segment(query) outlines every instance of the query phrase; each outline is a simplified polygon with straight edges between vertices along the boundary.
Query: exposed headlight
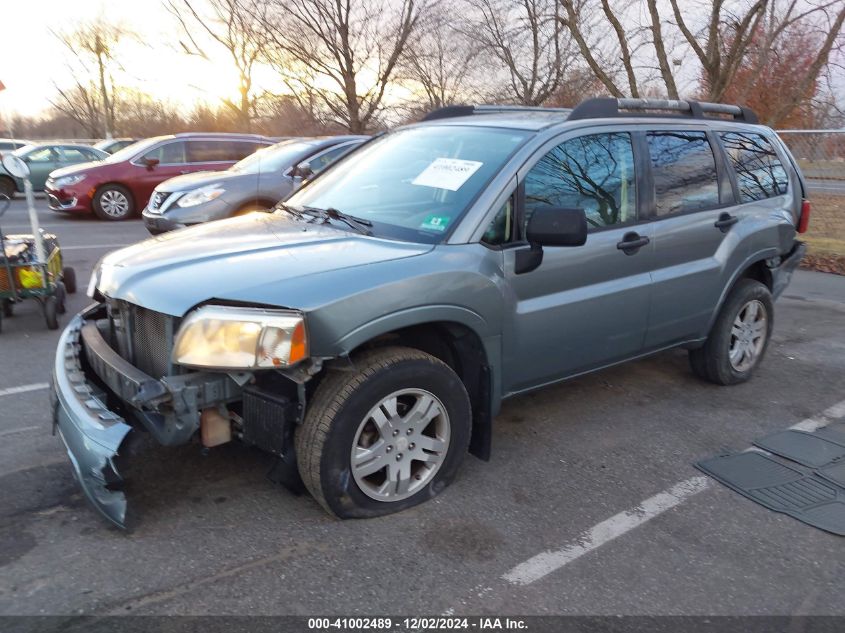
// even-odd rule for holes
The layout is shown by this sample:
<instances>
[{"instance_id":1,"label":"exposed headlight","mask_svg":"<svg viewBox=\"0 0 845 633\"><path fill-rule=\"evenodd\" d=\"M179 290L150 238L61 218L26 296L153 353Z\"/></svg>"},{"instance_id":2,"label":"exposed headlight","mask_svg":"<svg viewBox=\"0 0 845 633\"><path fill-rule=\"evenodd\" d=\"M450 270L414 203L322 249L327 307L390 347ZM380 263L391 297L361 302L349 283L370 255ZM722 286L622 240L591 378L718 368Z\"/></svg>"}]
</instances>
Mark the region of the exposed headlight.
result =
<instances>
[{"instance_id":1,"label":"exposed headlight","mask_svg":"<svg viewBox=\"0 0 845 633\"><path fill-rule=\"evenodd\" d=\"M219 184L212 184L192 191L186 194L179 199L176 204L180 207L189 207L194 206L214 200L225 192L225 189L221 188Z\"/></svg>"},{"instance_id":2,"label":"exposed headlight","mask_svg":"<svg viewBox=\"0 0 845 633\"><path fill-rule=\"evenodd\" d=\"M172 357L174 363L188 367L243 370L288 367L308 357L308 347L303 315L294 311L217 306L204 306L191 313L183 322L177 334Z\"/></svg>"},{"instance_id":3,"label":"exposed headlight","mask_svg":"<svg viewBox=\"0 0 845 633\"><path fill-rule=\"evenodd\" d=\"M78 174L76 175L71 175L62 177L55 179L53 184L57 187L61 187L74 185L82 181L86 178L86 174Z\"/></svg>"}]
</instances>

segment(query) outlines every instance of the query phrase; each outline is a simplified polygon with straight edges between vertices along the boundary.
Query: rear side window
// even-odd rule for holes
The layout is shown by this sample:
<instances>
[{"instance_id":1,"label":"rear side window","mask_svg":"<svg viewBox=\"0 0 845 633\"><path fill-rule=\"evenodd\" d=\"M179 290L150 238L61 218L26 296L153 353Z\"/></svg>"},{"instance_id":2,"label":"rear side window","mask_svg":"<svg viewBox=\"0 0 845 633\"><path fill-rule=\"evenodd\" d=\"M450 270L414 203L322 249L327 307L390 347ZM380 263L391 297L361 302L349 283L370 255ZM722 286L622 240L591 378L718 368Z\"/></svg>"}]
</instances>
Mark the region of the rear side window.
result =
<instances>
[{"instance_id":1,"label":"rear side window","mask_svg":"<svg viewBox=\"0 0 845 633\"><path fill-rule=\"evenodd\" d=\"M764 199L786 193L788 186L788 176L771 143L761 135L749 133L731 133L721 133L721 139L737 177L740 201L746 202Z\"/></svg>"},{"instance_id":2,"label":"rear side window","mask_svg":"<svg viewBox=\"0 0 845 633\"><path fill-rule=\"evenodd\" d=\"M599 228L637 221L636 200L636 185L631 137L627 132L586 135L568 140L557 146L544 156L528 173L525 180L525 224L537 207L584 208L590 228Z\"/></svg>"},{"instance_id":3,"label":"rear side window","mask_svg":"<svg viewBox=\"0 0 845 633\"><path fill-rule=\"evenodd\" d=\"M188 162L195 163L218 162L236 162L255 152L260 146L255 143L229 140L197 140L187 142Z\"/></svg>"},{"instance_id":4,"label":"rear side window","mask_svg":"<svg viewBox=\"0 0 845 633\"><path fill-rule=\"evenodd\" d=\"M692 212L715 207L719 205L719 189L714 155L705 132L695 131L659 131L647 133L647 138L654 184L655 208L657 216L665 216L678 213Z\"/></svg>"},{"instance_id":5,"label":"rear side window","mask_svg":"<svg viewBox=\"0 0 845 633\"><path fill-rule=\"evenodd\" d=\"M185 150L185 144L181 141L176 141L161 145L142 156L142 160L153 159L157 159L161 165L172 164L182 164L186 163Z\"/></svg>"}]
</instances>

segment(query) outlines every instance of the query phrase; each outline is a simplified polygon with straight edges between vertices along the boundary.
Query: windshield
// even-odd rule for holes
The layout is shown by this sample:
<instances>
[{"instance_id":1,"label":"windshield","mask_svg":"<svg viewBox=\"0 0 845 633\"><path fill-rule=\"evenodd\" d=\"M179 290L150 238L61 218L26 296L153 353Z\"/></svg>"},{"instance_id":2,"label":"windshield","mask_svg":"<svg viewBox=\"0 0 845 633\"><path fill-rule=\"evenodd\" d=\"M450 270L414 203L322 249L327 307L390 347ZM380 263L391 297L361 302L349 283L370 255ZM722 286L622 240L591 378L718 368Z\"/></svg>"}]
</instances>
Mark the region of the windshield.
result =
<instances>
[{"instance_id":1,"label":"windshield","mask_svg":"<svg viewBox=\"0 0 845 633\"><path fill-rule=\"evenodd\" d=\"M279 172L293 165L304 153L313 148L313 143L291 140L287 140L256 152L246 157L231 167L230 171L255 174L273 172Z\"/></svg>"},{"instance_id":2,"label":"windshield","mask_svg":"<svg viewBox=\"0 0 845 633\"><path fill-rule=\"evenodd\" d=\"M39 145L35 144L29 144L15 150L11 153L17 156L22 157L26 155L30 152L39 147Z\"/></svg>"},{"instance_id":3,"label":"windshield","mask_svg":"<svg viewBox=\"0 0 845 633\"><path fill-rule=\"evenodd\" d=\"M529 135L521 131L465 126L427 126L405 129L386 135L356 151L350 158L339 163L324 175L292 196L286 203L291 206L333 209L372 222L373 235L427 243L438 243L457 222L484 187Z\"/></svg>"},{"instance_id":4,"label":"windshield","mask_svg":"<svg viewBox=\"0 0 845 633\"><path fill-rule=\"evenodd\" d=\"M155 137L134 143L117 151L106 158L104 162L109 163L124 162L132 159L138 154L162 141L165 137Z\"/></svg>"}]
</instances>

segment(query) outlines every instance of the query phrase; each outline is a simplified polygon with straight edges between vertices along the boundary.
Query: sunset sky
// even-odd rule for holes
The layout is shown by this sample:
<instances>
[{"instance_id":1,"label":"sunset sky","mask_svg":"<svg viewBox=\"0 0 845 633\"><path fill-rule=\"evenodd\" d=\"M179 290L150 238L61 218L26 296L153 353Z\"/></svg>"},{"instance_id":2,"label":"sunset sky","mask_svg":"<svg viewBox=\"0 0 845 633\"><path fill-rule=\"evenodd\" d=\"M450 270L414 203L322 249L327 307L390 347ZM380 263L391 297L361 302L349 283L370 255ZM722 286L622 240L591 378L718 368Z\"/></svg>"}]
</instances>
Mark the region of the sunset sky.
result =
<instances>
[{"instance_id":1,"label":"sunset sky","mask_svg":"<svg viewBox=\"0 0 845 633\"><path fill-rule=\"evenodd\" d=\"M14 112L26 115L36 115L49 106L49 101L55 93L54 83L68 85L69 75L66 64L71 55L49 30L70 31L82 22L94 19L101 14L138 34L140 42L126 42L121 53L125 68L117 83L138 88L158 98L168 99L179 105L189 105L202 100L214 103L222 96L236 96L237 76L221 50L210 45L207 52L218 57L209 61L183 54L176 48L179 33L173 18L157 0L3 0L13 5L13 29L4 18L0 63L0 79L8 88L0 94L0 114ZM270 71L264 68L264 82L270 83ZM263 79L259 72L258 83Z\"/></svg>"}]
</instances>

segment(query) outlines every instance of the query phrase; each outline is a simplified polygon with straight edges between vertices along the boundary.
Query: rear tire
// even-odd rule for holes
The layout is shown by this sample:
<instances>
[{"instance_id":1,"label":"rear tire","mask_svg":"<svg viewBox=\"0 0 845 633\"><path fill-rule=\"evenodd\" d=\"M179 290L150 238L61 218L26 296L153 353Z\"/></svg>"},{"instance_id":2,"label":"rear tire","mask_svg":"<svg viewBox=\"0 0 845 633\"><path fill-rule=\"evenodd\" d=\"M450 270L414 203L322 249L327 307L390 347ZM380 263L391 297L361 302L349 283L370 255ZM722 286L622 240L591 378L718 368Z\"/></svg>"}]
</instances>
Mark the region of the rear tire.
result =
<instances>
[{"instance_id":1,"label":"rear tire","mask_svg":"<svg viewBox=\"0 0 845 633\"><path fill-rule=\"evenodd\" d=\"M11 318L13 315L13 304L11 300L7 299L2 299L2 316L4 317Z\"/></svg>"},{"instance_id":2,"label":"rear tire","mask_svg":"<svg viewBox=\"0 0 845 633\"><path fill-rule=\"evenodd\" d=\"M689 352L690 365L696 375L706 381L721 385L737 384L749 380L764 356L772 332L774 312L771 293L765 285L753 279L740 279L729 294L718 316L704 345Z\"/></svg>"},{"instance_id":3,"label":"rear tire","mask_svg":"<svg viewBox=\"0 0 845 633\"><path fill-rule=\"evenodd\" d=\"M435 496L452 481L468 450L471 425L471 410L468 396L461 380L444 362L418 350L400 347L386 347L365 352L355 358L353 371L330 371L318 387L295 437L298 468L307 489L328 512L340 518L358 518L382 516L414 506Z\"/></svg>"},{"instance_id":4,"label":"rear tire","mask_svg":"<svg viewBox=\"0 0 845 633\"><path fill-rule=\"evenodd\" d=\"M75 294L77 291L77 283L75 271L72 267L64 267L62 275L62 280L65 286L67 293L71 294Z\"/></svg>"},{"instance_id":5,"label":"rear tire","mask_svg":"<svg viewBox=\"0 0 845 633\"><path fill-rule=\"evenodd\" d=\"M135 208L134 201L131 194L128 189L120 185L107 185L100 188L96 193L93 200L93 209L98 218L109 221L121 221L129 218L135 213Z\"/></svg>"},{"instance_id":6,"label":"rear tire","mask_svg":"<svg viewBox=\"0 0 845 633\"><path fill-rule=\"evenodd\" d=\"M45 321L48 329L55 330L59 328L58 317L58 301L56 295L52 295L45 298L43 304L43 309Z\"/></svg>"}]
</instances>

